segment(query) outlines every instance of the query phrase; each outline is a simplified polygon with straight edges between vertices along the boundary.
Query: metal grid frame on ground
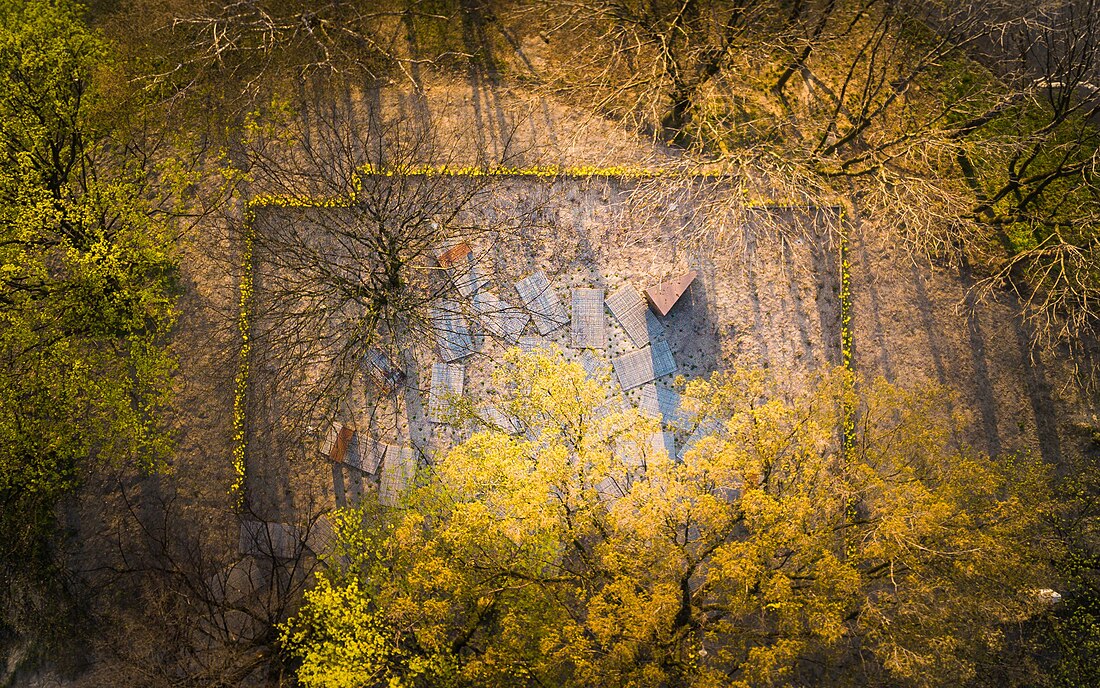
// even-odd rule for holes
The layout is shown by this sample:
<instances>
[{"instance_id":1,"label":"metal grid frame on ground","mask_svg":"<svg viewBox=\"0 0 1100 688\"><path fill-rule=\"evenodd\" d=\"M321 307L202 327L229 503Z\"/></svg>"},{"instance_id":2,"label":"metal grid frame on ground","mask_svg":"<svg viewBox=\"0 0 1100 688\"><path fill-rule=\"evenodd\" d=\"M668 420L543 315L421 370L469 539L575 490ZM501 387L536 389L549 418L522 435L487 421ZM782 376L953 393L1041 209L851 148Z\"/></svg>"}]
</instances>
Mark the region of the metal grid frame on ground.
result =
<instances>
[{"instance_id":1,"label":"metal grid frame on ground","mask_svg":"<svg viewBox=\"0 0 1100 688\"><path fill-rule=\"evenodd\" d=\"M560 328L569 322L569 317L558 295L552 288L549 280L544 272L538 271L515 283L516 290L531 315L540 334L545 336Z\"/></svg>"},{"instance_id":2,"label":"metal grid frame on ground","mask_svg":"<svg viewBox=\"0 0 1100 688\"><path fill-rule=\"evenodd\" d=\"M599 380L605 372L605 361L590 351L585 349L579 357L578 361L590 379Z\"/></svg>"},{"instance_id":3,"label":"metal grid frame on ground","mask_svg":"<svg viewBox=\"0 0 1100 688\"><path fill-rule=\"evenodd\" d=\"M594 423L602 420L614 413L618 413L624 411L625 407L621 395L613 395L607 398L593 409L592 409L590 418Z\"/></svg>"},{"instance_id":4,"label":"metal grid frame on ground","mask_svg":"<svg viewBox=\"0 0 1100 688\"><path fill-rule=\"evenodd\" d=\"M335 546L336 540L336 532L331 520L325 515L320 515L309 528L305 542L306 546L316 555L325 554L332 552Z\"/></svg>"},{"instance_id":5,"label":"metal grid frame on ground","mask_svg":"<svg viewBox=\"0 0 1100 688\"><path fill-rule=\"evenodd\" d=\"M606 300L606 305L636 347L641 348L650 342L650 334L646 315L649 309L647 304L636 288L628 284L610 295Z\"/></svg>"},{"instance_id":6,"label":"metal grid frame on ground","mask_svg":"<svg viewBox=\"0 0 1100 688\"><path fill-rule=\"evenodd\" d=\"M618 438L614 446L614 454L621 463L632 470L644 470L650 461L660 458L669 459L675 456L675 444L672 432L656 431L647 438L636 438L632 437Z\"/></svg>"},{"instance_id":7,"label":"metal grid frame on ground","mask_svg":"<svg viewBox=\"0 0 1100 688\"><path fill-rule=\"evenodd\" d=\"M682 461L685 454L690 450L703 438L712 436L717 437L721 437L725 435L726 429L723 423L713 418L706 418L699 422L690 435L684 442L677 452L676 457L678 461Z\"/></svg>"},{"instance_id":8,"label":"metal grid frame on ground","mask_svg":"<svg viewBox=\"0 0 1100 688\"><path fill-rule=\"evenodd\" d=\"M518 420L507 414L495 406L488 405L479 409L479 417L482 422L510 435L518 435L523 434L524 429L522 425Z\"/></svg>"},{"instance_id":9,"label":"metal grid frame on ground","mask_svg":"<svg viewBox=\"0 0 1100 688\"><path fill-rule=\"evenodd\" d=\"M463 391L464 375L464 366L448 363L433 363L429 392L428 411L429 419L433 422L440 423L445 421L445 416L450 407L448 396L461 396Z\"/></svg>"},{"instance_id":10,"label":"metal grid frame on ground","mask_svg":"<svg viewBox=\"0 0 1100 688\"><path fill-rule=\"evenodd\" d=\"M548 349L550 344L549 340L539 335L524 335L519 338L518 343L519 348L526 352L531 352L542 349Z\"/></svg>"},{"instance_id":11,"label":"metal grid frame on ground","mask_svg":"<svg viewBox=\"0 0 1100 688\"><path fill-rule=\"evenodd\" d=\"M417 467L416 454L412 448L387 445L386 452L386 459L383 465L379 486L379 498L382 504L389 506L396 505L398 498L407 487L414 475Z\"/></svg>"},{"instance_id":12,"label":"metal grid frame on ground","mask_svg":"<svg viewBox=\"0 0 1100 688\"><path fill-rule=\"evenodd\" d=\"M676 444L673 432L663 431L659 431L652 436L652 447L655 452L664 452L664 458L673 459L676 455Z\"/></svg>"},{"instance_id":13,"label":"metal grid frame on ground","mask_svg":"<svg viewBox=\"0 0 1100 688\"><path fill-rule=\"evenodd\" d=\"M476 294L487 281L482 278L480 268L475 262L460 270L456 270L452 272L452 280L456 288L461 295L466 298L470 298Z\"/></svg>"},{"instance_id":14,"label":"metal grid frame on ground","mask_svg":"<svg viewBox=\"0 0 1100 688\"><path fill-rule=\"evenodd\" d=\"M475 294L472 300L472 306L478 314L480 322L488 332L513 344L517 343L529 319L529 315L519 308L511 305L492 292L483 291Z\"/></svg>"},{"instance_id":15,"label":"metal grid frame on ground","mask_svg":"<svg viewBox=\"0 0 1100 688\"><path fill-rule=\"evenodd\" d=\"M625 496L629 490L627 480L623 479L618 479L611 476L607 476L596 485L596 490L600 499L605 502L615 501Z\"/></svg>"},{"instance_id":16,"label":"metal grid frame on ground","mask_svg":"<svg viewBox=\"0 0 1100 688\"><path fill-rule=\"evenodd\" d=\"M239 549L240 554L256 556L270 556L278 559L289 560L294 558L301 541L300 534L297 528L287 523L260 521L253 519L245 519L240 522Z\"/></svg>"},{"instance_id":17,"label":"metal grid frame on ground","mask_svg":"<svg viewBox=\"0 0 1100 688\"><path fill-rule=\"evenodd\" d=\"M685 425L683 415L680 410L681 404L681 396L673 390L660 386L654 383L647 383L641 387L641 394L638 404L639 410L654 418L660 418L664 424L679 429Z\"/></svg>"},{"instance_id":18,"label":"metal grid frame on ground","mask_svg":"<svg viewBox=\"0 0 1100 688\"><path fill-rule=\"evenodd\" d=\"M676 366L669 344L662 341L612 359L616 377L624 390L629 390L647 383L676 371Z\"/></svg>"},{"instance_id":19,"label":"metal grid frame on ground","mask_svg":"<svg viewBox=\"0 0 1100 688\"><path fill-rule=\"evenodd\" d=\"M357 443L359 460L355 467L365 473L370 474L376 474L385 457L386 449L389 445L384 444L379 440L366 433L359 433Z\"/></svg>"},{"instance_id":20,"label":"metal grid frame on ground","mask_svg":"<svg viewBox=\"0 0 1100 688\"><path fill-rule=\"evenodd\" d=\"M604 311L604 290L593 288L572 288L571 345L575 348L587 348L604 349L607 345L606 318Z\"/></svg>"},{"instance_id":21,"label":"metal grid frame on ground","mask_svg":"<svg viewBox=\"0 0 1100 688\"><path fill-rule=\"evenodd\" d=\"M458 304L453 301L445 300L430 309L429 318L436 336L441 358L448 363L467 357L473 353L473 343L468 324L465 317L459 311Z\"/></svg>"}]
</instances>

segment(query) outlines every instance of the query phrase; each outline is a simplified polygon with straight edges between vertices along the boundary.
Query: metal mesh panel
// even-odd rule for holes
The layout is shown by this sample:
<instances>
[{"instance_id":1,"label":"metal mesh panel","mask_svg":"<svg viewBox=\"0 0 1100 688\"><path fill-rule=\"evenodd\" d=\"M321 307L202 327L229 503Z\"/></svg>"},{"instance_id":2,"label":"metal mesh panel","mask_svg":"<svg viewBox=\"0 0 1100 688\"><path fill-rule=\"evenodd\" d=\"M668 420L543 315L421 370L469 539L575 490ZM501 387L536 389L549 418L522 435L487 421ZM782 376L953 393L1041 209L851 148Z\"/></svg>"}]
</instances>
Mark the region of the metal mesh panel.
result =
<instances>
[{"instance_id":1,"label":"metal mesh panel","mask_svg":"<svg viewBox=\"0 0 1100 688\"><path fill-rule=\"evenodd\" d=\"M519 338L518 345L524 352L531 352L540 349L547 349L550 343L543 337L535 335L526 335Z\"/></svg>"},{"instance_id":2,"label":"metal mesh panel","mask_svg":"<svg viewBox=\"0 0 1100 688\"><path fill-rule=\"evenodd\" d=\"M456 288L462 296L469 298L475 294L486 282L481 276L479 268L477 264L471 264L462 269L456 269L453 274L453 280Z\"/></svg>"},{"instance_id":3,"label":"metal mesh panel","mask_svg":"<svg viewBox=\"0 0 1100 688\"><path fill-rule=\"evenodd\" d=\"M439 306L431 308L429 316L436 335L441 357L444 361L449 362L459 360L473 353L473 344L468 325L464 316L459 312L458 304L452 301L441 301Z\"/></svg>"},{"instance_id":4,"label":"metal mesh panel","mask_svg":"<svg viewBox=\"0 0 1100 688\"><path fill-rule=\"evenodd\" d=\"M572 346L576 348L605 348L607 344L606 321L604 310L604 291L600 289L577 288L572 290Z\"/></svg>"},{"instance_id":5,"label":"metal mesh panel","mask_svg":"<svg viewBox=\"0 0 1100 688\"><path fill-rule=\"evenodd\" d=\"M670 347L667 342L656 342L652 345L615 358L612 361L617 379L624 390L628 390L652 381L657 378L675 372L676 366Z\"/></svg>"},{"instance_id":6,"label":"metal mesh panel","mask_svg":"<svg viewBox=\"0 0 1100 688\"><path fill-rule=\"evenodd\" d=\"M256 556L270 556L275 558L288 560L294 558L296 551L301 540L297 529L289 524L276 522L267 522L250 519L241 521L239 541L239 550L241 554Z\"/></svg>"},{"instance_id":7,"label":"metal mesh panel","mask_svg":"<svg viewBox=\"0 0 1100 688\"><path fill-rule=\"evenodd\" d=\"M379 498L383 505L394 506L402 492L406 489L415 472L417 464L413 448L388 445L379 485Z\"/></svg>"},{"instance_id":8,"label":"metal mesh panel","mask_svg":"<svg viewBox=\"0 0 1100 688\"><path fill-rule=\"evenodd\" d=\"M370 436L364 433L357 433L357 443L359 462L355 467L368 474L372 474L376 473L385 456L386 448L389 446Z\"/></svg>"},{"instance_id":9,"label":"metal mesh panel","mask_svg":"<svg viewBox=\"0 0 1100 688\"><path fill-rule=\"evenodd\" d=\"M522 434L524 429L519 421L511 416L505 413L495 406L486 406L479 409L480 420L485 423L505 433L512 435L517 435Z\"/></svg>"},{"instance_id":10,"label":"metal mesh panel","mask_svg":"<svg viewBox=\"0 0 1100 688\"><path fill-rule=\"evenodd\" d=\"M597 493L601 500L605 502L617 500L625 496L626 492L625 486L626 480L618 479L609 476L600 481L596 486Z\"/></svg>"},{"instance_id":11,"label":"metal mesh panel","mask_svg":"<svg viewBox=\"0 0 1100 688\"><path fill-rule=\"evenodd\" d=\"M433 364L429 394L428 415L433 422L443 422L446 412L451 408L447 396L461 396L463 389L463 381L464 367L459 365L444 363Z\"/></svg>"},{"instance_id":12,"label":"metal mesh panel","mask_svg":"<svg viewBox=\"0 0 1100 688\"><path fill-rule=\"evenodd\" d=\"M646 315L648 311L648 306L638 291L632 285L626 285L607 298L606 303L608 308L635 345L640 348L649 343L650 337Z\"/></svg>"},{"instance_id":13,"label":"metal mesh panel","mask_svg":"<svg viewBox=\"0 0 1100 688\"><path fill-rule=\"evenodd\" d=\"M603 360L590 351L585 350L578 359L580 364L584 369L588 377L594 379L600 379L605 371L605 364Z\"/></svg>"},{"instance_id":14,"label":"metal mesh panel","mask_svg":"<svg viewBox=\"0 0 1100 688\"><path fill-rule=\"evenodd\" d=\"M700 422L676 454L678 460L682 460L685 454L699 441L705 437L713 436L720 437L725 434L725 428L721 422L712 418L707 418Z\"/></svg>"},{"instance_id":15,"label":"metal mesh panel","mask_svg":"<svg viewBox=\"0 0 1100 688\"><path fill-rule=\"evenodd\" d=\"M330 519L326 516L322 515L312 524L306 537L306 546L316 555L331 553L335 547L336 539L335 529Z\"/></svg>"},{"instance_id":16,"label":"metal mesh panel","mask_svg":"<svg viewBox=\"0 0 1100 688\"><path fill-rule=\"evenodd\" d=\"M530 317L520 309L509 304L492 292L479 292L473 296L472 304L474 309L478 314L480 321L487 331L499 338L504 339L514 344L519 341L522 332Z\"/></svg>"},{"instance_id":17,"label":"metal mesh panel","mask_svg":"<svg viewBox=\"0 0 1100 688\"><path fill-rule=\"evenodd\" d=\"M652 356L654 372L654 378L659 378L672 373L676 372L677 368L670 346L667 342L661 341L652 343Z\"/></svg>"},{"instance_id":18,"label":"metal mesh panel","mask_svg":"<svg viewBox=\"0 0 1100 688\"><path fill-rule=\"evenodd\" d=\"M683 426L683 421L680 409L681 400L680 395L671 390L652 383L648 383L642 387L638 408L644 413L652 417L659 418L667 425L674 426Z\"/></svg>"},{"instance_id":19,"label":"metal mesh panel","mask_svg":"<svg viewBox=\"0 0 1100 688\"><path fill-rule=\"evenodd\" d=\"M663 453L663 458L671 459L676 456L675 440L673 432L656 432L652 437L652 448L654 452Z\"/></svg>"},{"instance_id":20,"label":"metal mesh panel","mask_svg":"<svg viewBox=\"0 0 1100 688\"><path fill-rule=\"evenodd\" d=\"M544 336L558 329L570 320L558 295L554 292L546 275L541 271L532 274L523 280L515 283L516 290L534 320L539 333Z\"/></svg>"}]
</instances>

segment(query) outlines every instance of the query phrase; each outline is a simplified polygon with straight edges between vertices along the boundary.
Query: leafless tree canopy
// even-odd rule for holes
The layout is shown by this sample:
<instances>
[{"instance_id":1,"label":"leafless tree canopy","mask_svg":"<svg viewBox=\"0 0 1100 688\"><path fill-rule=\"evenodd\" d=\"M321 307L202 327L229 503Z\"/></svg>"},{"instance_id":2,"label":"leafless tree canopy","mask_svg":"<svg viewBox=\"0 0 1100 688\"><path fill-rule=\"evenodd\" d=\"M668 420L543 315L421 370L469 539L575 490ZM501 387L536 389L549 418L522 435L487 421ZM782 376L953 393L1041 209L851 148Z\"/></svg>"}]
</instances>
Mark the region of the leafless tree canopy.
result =
<instances>
[{"instance_id":1,"label":"leafless tree canopy","mask_svg":"<svg viewBox=\"0 0 1100 688\"><path fill-rule=\"evenodd\" d=\"M921 256L956 260L965 255L990 276L984 287L1009 285L1023 296L1022 311L1033 321L1038 342L1073 341L1098 325L1096 278L1097 194L1094 172L1098 139L1097 50L1100 41L1094 0L1063 0L1039 3L973 3L937 0L765 0L757 2L718 0L623 1L573 0L500 12L504 22L516 27L535 26L530 72L549 94L573 100L688 150L704 161L727 165L771 196L805 202L807 194L826 206L842 198L897 233L901 245Z\"/></svg>"},{"instance_id":2,"label":"leafless tree canopy","mask_svg":"<svg viewBox=\"0 0 1100 688\"><path fill-rule=\"evenodd\" d=\"M498 177L439 173L463 166L462 139L424 131L402 118L386 120L350 105L311 113L294 121L292 143L284 147L257 140L254 153L254 193L273 202L256 208L254 226L256 275L255 350L258 365L281 395L301 387L303 397L291 404L296 418L310 419L301 426L319 424L346 397L370 349L382 350L401 369L414 351L434 346L441 324L430 317L433 308L462 313L470 306L457 297L456 285L477 260L537 221L537 207L520 209L505 200L506 193ZM437 259L445 249L464 243L471 246L474 260L447 267ZM508 164L508 153L502 160L482 160L478 169ZM311 207L288 207L281 199L296 199Z\"/></svg>"}]
</instances>

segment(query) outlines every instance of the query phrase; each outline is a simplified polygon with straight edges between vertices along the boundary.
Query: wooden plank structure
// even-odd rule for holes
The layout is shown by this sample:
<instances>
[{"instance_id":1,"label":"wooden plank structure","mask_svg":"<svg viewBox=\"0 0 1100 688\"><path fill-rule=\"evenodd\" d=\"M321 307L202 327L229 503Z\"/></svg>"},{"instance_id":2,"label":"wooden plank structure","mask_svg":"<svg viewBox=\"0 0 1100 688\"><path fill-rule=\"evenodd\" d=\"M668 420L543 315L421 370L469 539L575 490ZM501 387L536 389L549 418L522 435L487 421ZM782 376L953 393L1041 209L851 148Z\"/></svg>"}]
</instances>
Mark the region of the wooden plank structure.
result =
<instances>
[{"instance_id":1,"label":"wooden plank structure","mask_svg":"<svg viewBox=\"0 0 1100 688\"><path fill-rule=\"evenodd\" d=\"M663 341L659 341L643 348L612 359L612 363L618 380L624 391L643 385L665 375L675 372L677 368L669 344Z\"/></svg>"},{"instance_id":2,"label":"wooden plank structure","mask_svg":"<svg viewBox=\"0 0 1100 688\"><path fill-rule=\"evenodd\" d=\"M440 423L445 422L447 412L450 407L449 396L461 396L463 390L464 374L464 366L446 363L433 364L429 391L428 416L432 422Z\"/></svg>"},{"instance_id":3,"label":"wooden plank structure","mask_svg":"<svg viewBox=\"0 0 1100 688\"><path fill-rule=\"evenodd\" d=\"M606 301L607 307L637 348L643 347L650 342L650 336L647 320L648 307L641 295L633 286L628 284L610 295Z\"/></svg>"},{"instance_id":4,"label":"wooden plank structure","mask_svg":"<svg viewBox=\"0 0 1100 688\"><path fill-rule=\"evenodd\" d=\"M691 270L672 279L646 289L645 294L647 301L654 312L661 316L667 315L691 285L698 275L698 271Z\"/></svg>"},{"instance_id":5,"label":"wooden plank structure","mask_svg":"<svg viewBox=\"0 0 1100 688\"><path fill-rule=\"evenodd\" d=\"M499 338L515 344L519 341L521 334L530 317L523 310L508 303L492 292L481 291L474 294L472 301L473 308L477 313L480 321L487 331Z\"/></svg>"},{"instance_id":6,"label":"wooden plank structure","mask_svg":"<svg viewBox=\"0 0 1100 688\"><path fill-rule=\"evenodd\" d=\"M461 313L456 302L449 300L441 300L438 306L430 308L429 317L436 336L441 358L448 363L462 359L473 353L473 343L468 324L465 317Z\"/></svg>"},{"instance_id":7,"label":"wooden plank structure","mask_svg":"<svg viewBox=\"0 0 1100 688\"><path fill-rule=\"evenodd\" d=\"M569 317L559 297L552 288L548 278L544 272L539 271L532 274L526 278L515 283L516 290L535 323L537 329L540 334L545 336L565 325L569 321Z\"/></svg>"},{"instance_id":8,"label":"wooden plank structure","mask_svg":"<svg viewBox=\"0 0 1100 688\"><path fill-rule=\"evenodd\" d=\"M571 343L573 348L589 348L602 349L607 347L606 319L604 308L604 290L589 288L573 288L572 294Z\"/></svg>"}]
</instances>

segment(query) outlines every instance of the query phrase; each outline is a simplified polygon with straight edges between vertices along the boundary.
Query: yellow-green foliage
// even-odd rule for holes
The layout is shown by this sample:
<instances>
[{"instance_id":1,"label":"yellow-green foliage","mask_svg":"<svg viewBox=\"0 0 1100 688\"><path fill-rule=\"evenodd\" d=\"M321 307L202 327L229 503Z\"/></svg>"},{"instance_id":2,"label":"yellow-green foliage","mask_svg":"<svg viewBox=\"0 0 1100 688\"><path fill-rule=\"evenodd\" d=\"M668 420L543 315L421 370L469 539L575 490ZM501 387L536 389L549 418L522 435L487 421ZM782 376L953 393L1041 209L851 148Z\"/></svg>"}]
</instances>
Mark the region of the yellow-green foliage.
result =
<instances>
[{"instance_id":1,"label":"yellow-green foliage","mask_svg":"<svg viewBox=\"0 0 1100 688\"><path fill-rule=\"evenodd\" d=\"M237 324L241 339L241 346L238 356L238 371L235 379L233 417L233 453L232 460L234 472L233 482L230 487L230 495L235 509L242 509L245 505L246 458L248 437L247 432L247 396L250 371L252 308L254 293L253 266L254 231L253 225L255 218L254 212L250 207L246 213L242 255L238 320Z\"/></svg>"},{"instance_id":2,"label":"yellow-green foliage","mask_svg":"<svg viewBox=\"0 0 1100 688\"><path fill-rule=\"evenodd\" d=\"M363 612L354 623L341 614L335 631L324 626L324 606L311 597L286 634L291 654L308 662L305 684L323 686L326 675L345 676L351 669L329 640L350 628L367 646L385 636L388 650L404 653L393 675L416 677L424 665L449 668L438 678L459 685L775 685L810 679L799 672L811 665L920 685L950 685L973 672L975 658L1000 644L999 626L1030 614L1028 591L1042 582L1042 573L1025 543L1045 497L1045 473L1033 462L1021 459L1010 464L950 448L947 439L956 420L944 410L942 389L903 391L877 380L857 389L843 370L821 377L801 393L782 386L761 371L734 371L688 385L684 404L717 422L716 431L674 462L650 442L658 423L634 410L600 412L604 388L555 351L511 352L495 376L499 407L525 430L513 435L466 411L481 429L440 459L422 485L411 489L400 511L369 506L342 516L339 556L332 559L326 580L340 582L343 607ZM861 410L852 454L845 458L838 435L847 409L854 404ZM622 498L606 499L609 475L624 489ZM358 668L363 685L377 685L376 673Z\"/></svg>"},{"instance_id":3,"label":"yellow-green foliage","mask_svg":"<svg viewBox=\"0 0 1100 688\"><path fill-rule=\"evenodd\" d=\"M706 171L690 173L664 168L642 168L634 166L534 166L520 167L498 166L485 167L481 166L416 165L406 166L378 166L368 165L361 168L361 173L369 175L398 176L439 176L472 177L493 176L508 177L569 178L600 177L613 177L625 179L647 179L659 177L681 178L694 176L707 177L719 177L726 173Z\"/></svg>"},{"instance_id":4,"label":"yellow-green foliage","mask_svg":"<svg viewBox=\"0 0 1100 688\"><path fill-rule=\"evenodd\" d=\"M0 181L0 504L0 573L9 601L0 611L0 625L16 643L56 630L43 611L62 604L63 595L44 589L56 567L51 539L57 503L95 469L164 470L173 444L161 417L169 402L175 362L166 345L175 321L175 232L165 215L176 209L184 165L172 155L155 155L152 162L107 112L110 96L101 92L97 74L110 68L113 57L102 38L82 22L83 8L65 0L0 0Z\"/></svg>"},{"instance_id":5,"label":"yellow-green foliage","mask_svg":"<svg viewBox=\"0 0 1100 688\"><path fill-rule=\"evenodd\" d=\"M386 686L390 688L423 685L426 680L433 686L443 686L449 668L444 661L405 655L400 648L400 634L370 608L367 597L355 582L341 584L332 582L326 577L319 577L316 587L306 592L302 612L295 618L294 623L283 628L283 644L288 651L301 654L301 665L298 670L298 679L305 686L320 688L360 688L364 686Z\"/></svg>"}]
</instances>

